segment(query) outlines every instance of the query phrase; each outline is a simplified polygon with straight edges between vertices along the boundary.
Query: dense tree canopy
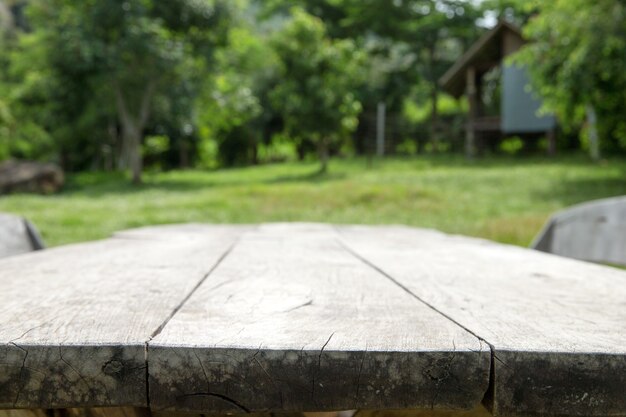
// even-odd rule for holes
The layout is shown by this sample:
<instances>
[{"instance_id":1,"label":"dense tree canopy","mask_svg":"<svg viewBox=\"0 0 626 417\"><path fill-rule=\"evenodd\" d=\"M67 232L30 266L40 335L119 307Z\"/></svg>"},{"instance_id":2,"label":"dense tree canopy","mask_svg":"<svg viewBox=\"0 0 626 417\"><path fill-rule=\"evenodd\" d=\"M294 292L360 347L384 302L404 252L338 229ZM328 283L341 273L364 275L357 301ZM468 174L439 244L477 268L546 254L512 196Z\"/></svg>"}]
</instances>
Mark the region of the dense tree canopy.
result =
<instances>
[{"instance_id":1,"label":"dense tree canopy","mask_svg":"<svg viewBox=\"0 0 626 417\"><path fill-rule=\"evenodd\" d=\"M36 86L27 87L15 101L30 106L36 102L47 108L39 114L49 116L50 120L37 120L54 138L64 138L58 144L63 155L65 150L81 144L83 138L90 139L89 147L115 142L119 132L120 161L122 166L131 168L134 182L140 182L142 167L141 142L145 130L159 102L167 101L176 102L177 106L165 106L176 120L176 111L186 108L189 113L191 104L179 101L181 97L188 97L196 87L181 92L181 87L186 84L197 85L202 79L202 72L208 70L214 49L222 43L228 30L229 2L179 0L164 2L136 0L122 2L117 0L97 0L76 2L72 0L54 0L43 2L33 2L30 8L30 17L34 31L24 35L15 51L16 58L12 63L15 76L13 80L35 78ZM26 60L29 54L37 55Z\"/></svg>"},{"instance_id":2,"label":"dense tree canopy","mask_svg":"<svg viewBox=\"0 0 626 417\"><path fill-rule=\"evenodd\" d=\"M329 155L366 152L376 128L376 108L385 102L394 138L392 153L452 149L462 129L466 107L441 91L437 80L495 19L507 19L522 26L530 42L516 59L528 67L535 92L545 99L545 108L557 114L568 138L581 134L583 147L597 115L598 136L605 154L626 151L626 60L626 7L622 0L557 0L549 2L513 0L486 0L479 2L456 0L83 0L0 0L0 159L13 158L56 160L67 170L104 169L129 169L137 183L145 166L151 169L194 166L211 167L249 164L315 155L326 161Z\"/></svg>"},{"instance_id":3,"label":"dense tree canopy","mask_svg":"<svg viewBox=\"0 0 626 417\"><path fill-rule=\"evenodd\" d=\"M535 87L544 100L547 110L556 111L565 127L578 128L588 114L597 114L599 129L603 147L608 151L625 150L626 145L626 4L620 0L599 0L591 2L583 0L556 0L548 2L525 3L525 7L536 13L525 28L525 32L531 41L517 59L528 67Z\"/></svg>"},{"instance_id":4,"label":"dense tree canopy","mask_svg":"<svg viewBox=\"0 0 626 417\"><path fill-rule=\"evenodd\" d=\"M358 121L357 117L361 110L361 105L356 99L354 92L358 85L360 76L360 69L363 63L357 53L354 43L349 40L332 40L327 37L324 24L320 19L312 16L301 9L296 8L292 10L292 19L277 35L273 41L276 52L281 59L281 82L270 95L275 107L282 114L287 134L299 141L299 146L304 146L305 141L313 142L318 151L321 164L321 171L326 171L331 143L337 145L356 129Z\"/></svg>"}]
</instances>

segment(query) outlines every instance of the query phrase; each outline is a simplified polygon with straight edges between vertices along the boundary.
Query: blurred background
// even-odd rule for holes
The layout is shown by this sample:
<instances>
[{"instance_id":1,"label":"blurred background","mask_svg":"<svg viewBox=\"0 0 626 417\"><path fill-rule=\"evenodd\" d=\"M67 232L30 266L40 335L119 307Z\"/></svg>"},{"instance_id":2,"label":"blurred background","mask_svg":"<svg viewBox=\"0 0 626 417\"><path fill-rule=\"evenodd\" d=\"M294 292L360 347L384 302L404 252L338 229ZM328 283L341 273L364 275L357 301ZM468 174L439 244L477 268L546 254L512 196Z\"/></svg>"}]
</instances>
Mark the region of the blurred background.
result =
<instances>
[{"instance_id":1,"label":"blurred background","mask_svg":"<svg viewBox=\"0 0 626 417\"><path fill-rule=\"evenodd\" d=\"M0 210L30 218L50 246L105 237L117 230L151 224L190 222L252 223L270 221L316 221L342 223L399 223L482 237L527 246L553 212L579 202L626 194L626 6L622 0L483 0L125 0L0 0L0 162Z\"/></svg>"}]
</instances>

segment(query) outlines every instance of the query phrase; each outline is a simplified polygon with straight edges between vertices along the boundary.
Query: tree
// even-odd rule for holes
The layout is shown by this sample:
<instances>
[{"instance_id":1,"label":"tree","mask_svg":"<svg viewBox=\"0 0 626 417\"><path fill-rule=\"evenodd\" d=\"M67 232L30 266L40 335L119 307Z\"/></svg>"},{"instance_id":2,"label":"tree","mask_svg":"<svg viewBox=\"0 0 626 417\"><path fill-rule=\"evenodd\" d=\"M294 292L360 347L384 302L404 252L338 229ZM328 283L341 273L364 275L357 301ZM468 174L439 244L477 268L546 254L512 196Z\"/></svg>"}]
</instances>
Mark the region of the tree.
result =
<instances>
[{"instance_id":1,"label":"tree","mask_svg":"<svg viewBox=\"0 0 626 417\"><path fill-rule=\"evenodd\" d=\"M23 34L26 26L20 17L24 4L21 0L0 3L0 159L10 158L37 159L50 157L54 152L54 143L50 135L42 126L49 107L45 99L52 87L46 70L37 71L43 61L44 49L34 41L34 36Z\"/></svg>"},{"instance_id":2,"label":"tree","mask_svg":"<svg viewBox=\"0 0 626 417\"><path fill-rule=\"evenodd\" d=\"M78 2L71 0L51 0L34 3L31 13L34 29L49 52L48 61L55 75L69 85L75 85L78 80L85 89L82 93L97 96L101 108L114 112L121 128L122 162L131 169L133 182L141 182L142 165L141 144L144 132L153 112L153 105L158 98L166 97L171 84L176 84L193 76L206 71L215 47L225 40L231 1L219 0L194 1L190 0L173 0L165 2L154 0L89 0Z\"/></svg>"},{"instance_id":3,"label":"tree","mask_svg":"<svg viewBox=\"0 0 626 417\"><path fill-rule=\"evenodd\" d=\"M478 35L481 29L475 23L482 15L482 11L474 2L458 0L408 0L400 1L378 0L299 0L295 2L301 5L310 13L321 18L329 28L329 33L332 37L353 39L360 48L368 53L367 65L369 73L368 80L372 79L376 82L363 83L357 94L367 113L375 110L379 102L385 102L389 112L401 112L406 100L411 97L417 86L428 91L426 99L430 104L430 137L437 149L440 138L440 127L438 103L441 92L438 81L443 74ZM267 8L280 12L295 1L279 0L267 1Z\"/></svg>"},{"instance_id":4,"label":"tree","mask_svg":"<svg viewBox=\"0 0 626 417\"><path fill-rule=\"evenodd\" d=\"M390 2L386 0L344 0L343 2L348 17L342 23L354 31L361 31L365 33L373 33L384 39L390 40L395 48L402 47L406 50L405 55L413 58L411 66L416 74L408 83L415 85L424 80L429 91L431 109L430 122L430 137L436 150L440 141L439 132L439 116L438 105L440 93L439 79L458 57L478 35L480 30L475 23L482 13L473 2L457 0L410 0L398 2ZM410 91L410 87L404 90Z\"/></svg>"},{"instance_id":5,"label":"tree","mask_svg":"<svg viewBox=\"0 0 626 417\"><path fill-rule=\"evenodd\" d=\"M482 11L484 15L483 19L490 23L495 23L495 21L504 20L514 24L519 27L523 27L525 25L535 12L534 7L528 7L528 3L524 4L519 0L483 0L479 7Z\"/></svg>"},{"instance_id":6,"label":"tree","mask_svg":"<svg viewBox=\"0 0 626 417\"><path fill-rule=\"evenodd\" d=\"M216 71L207 81L198 102L198 111L200 122L203 128L202 136L203 146L213 149L212 144L217 145L217 155L209 155L213 160L205 160L205 165L211 165L218 161L221 166L228 166L258 163L258 145L270 141L269 125L273 119L277 117L276 113L269 103L268 94L280 81L278 74L278 58L269 44L267 34L261 32L259 28L242 18L231 30L228 45L217 52L216 59Z\"/></svg>"},{"instance_id":7,"label":"tree","mask_svg":"<svg viewBox=\"0 0 626 417\"><path fill-rule=\"evenodd\" d=\"M276 36L273 41L274 48L281 61L281 75L282 81L272 92L270 97L274 107L283 115L286 132L299 141L310 140L315 144L321 164L320 171L327 172L330 146L344 140L357 128L361 105L354 95L360 76L361 60L353 42L349 40L331 40L327 35L323 21L296 7L291 12L292 18Z\"/></svg>"},{"instance_id":8,"label":"tree","mask_svg":"<svg viewBox=\"0 0 626 417\"><path fill-rule=\"evenodd\" d=\"M548 2L534 2L523 5L535 15L525 28L525 33L531 42L516 56L516 61L527 66L533 86L544 100L545 108L556 113L566 128L577 128L587 119L590 139L597 135L593 132L597 115L598 134L604 149L626 151L626 120L623 115L626 104L626 19L626 4L620 0L599 0L591 2L583 0L555 0ZM589 150L595 148L592 143Z\"/></svg>"}]
</instances>

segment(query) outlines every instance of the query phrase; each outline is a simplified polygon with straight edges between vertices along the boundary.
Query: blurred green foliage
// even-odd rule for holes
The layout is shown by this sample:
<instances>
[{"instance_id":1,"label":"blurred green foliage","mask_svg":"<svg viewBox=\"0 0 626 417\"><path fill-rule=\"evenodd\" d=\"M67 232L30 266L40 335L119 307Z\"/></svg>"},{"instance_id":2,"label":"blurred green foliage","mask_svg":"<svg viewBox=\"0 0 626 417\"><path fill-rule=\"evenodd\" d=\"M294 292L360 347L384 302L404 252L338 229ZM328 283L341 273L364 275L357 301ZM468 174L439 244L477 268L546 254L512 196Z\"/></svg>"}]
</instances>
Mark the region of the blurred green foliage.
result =
<instances>
[{"instance_id":1,"label":"blurred green foliage","mask_svg":"<svg viewBox=\"0 0 626 417\"><path fill-rule=\"evenodd\" d=\"M292 19L273 39L272 44L276 52L281 58L280 77L281 81L271 93L270 98L275 109L282 115L287 134L298 142L298 149L306 149L306 144L311 143L318 153L321 163L321 172L326 171L331 146L340 147L342 141L348 139L350 134L355 131L358 124L358 116L362 108L354 93L363 79L361 70L364 61L351 40L333 40L327 37L325 26L322 20L312 16L299 8L292 8L291 13Z\"/></svg>"},{"instance_id":2,"label":"blurred green foliage","mask_svg":"<svg viewBox=\"0 0 626 417\"><path fill-rule=\"evenodd\" d=\"M405 154L460 151L467 108L465 100L456 101L440 91L439 78L482 33L499 18L522 25L529 42L515 59L529 67L533 87L545 100L545 109L557 114L564 130L559 140L560 147L586 149L588 133L587 111L591 106L597 114L600 141L605 155L626 153L626 6L622 0L557 0L553 1L487 0L480 2L456 0L89 0L0 0L0 158L57 160L67 171L130 169L138 183L144 164L154 169L227 167L317 157L324 163L330 155L368 154L372 150L378 104L385 102L396 147L390 151ZM499 149L512 153L513 148L507 144ZM496 98L490 104L497 110Z\"/></svg>"},{"instance_id":3,"label":"blurred green foliage","mask_svg":"<svg viewBox=\"0 0 626 417\"><path fill-rule=\"evenodd\" d=\"M592 107L598 116L598 128L601 139L601 145L605 153L625 152L626 148L626 2L619 0L564 0L536 1L519 1L519 7L535 15L525 27L524 32L531 41L515 59L528 67L535 90L544 98L545 109L556 113L564 128L577 131L584 127L586 121L586 107Z\"/></svg>"}]
</instances>

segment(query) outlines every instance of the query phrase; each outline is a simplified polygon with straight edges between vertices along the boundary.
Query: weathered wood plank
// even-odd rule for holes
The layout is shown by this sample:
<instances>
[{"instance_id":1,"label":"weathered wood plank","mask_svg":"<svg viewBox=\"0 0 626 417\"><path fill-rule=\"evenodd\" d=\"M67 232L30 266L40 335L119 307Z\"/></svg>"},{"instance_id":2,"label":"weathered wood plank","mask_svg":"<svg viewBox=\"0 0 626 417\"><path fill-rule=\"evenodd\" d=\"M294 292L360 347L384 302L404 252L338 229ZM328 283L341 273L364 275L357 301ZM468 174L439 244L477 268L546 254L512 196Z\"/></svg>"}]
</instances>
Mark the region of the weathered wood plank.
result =
<instances>
[{"instance_id":1,"label":"weathered wood plank","mask_svg":"<svg viewBox=\"0 0 626 417\"><path fill-rule=\"evenodd\" d=\"M577 205L554 215L532 245L535 249L568 257L595 262L622 265L626 266L626 197L617 197Z\"/></svg>"},{"instance_id":2,"label":"weathered wood plank","mask_svg":"<svg viewBox=\"0 0 626 417\"><path fill-rule=\"evenodd\" d=\"M214 239L215 235L234 234L238 236L257 227L256 225L227 225L211 224L188 223L184 224L175 224L145 227L115 232L114 237L124 239L154 240L171 242L179 240L183 240L187 241L201 239L199 240Z\"/></svg>"},{"instance_id":3,"label":"weathered wood plank","mask_svg":"<svg viewBox=\"0 0 626 417\"><path fill-rule=\"evenodd\" d=\"M238 245L149 344L150 372L150 399L152 410L193 412L285 410L294 411L317 411L362 408L471 408L480 403L487 388L490 356L488 346L400 289L341 247L333 228L317 225L273 225L244 235Z\"/></svg>"},{"instance_id":4,"label":"weathered wood plank","mask_svg":"<svg viewBox=\"0 0 626 417\"><path fill-rule=\"evenodd\" d=\"M494 351L491 409L497 415L593 416L626 414L626 272L519 248L468 238L448 236L439 233L399 227L378 228L342 227L340 231L344 243L356 253L380 269L403 287L489 343Z\"/></svg>"},{"instance_id":5,"label":"weathered wood plank","mask_svg":"<svg viewBox=\"0 0 626 417\"><path fill-rule=\"evenodd\" d=\"M35 250L41 249L43 245L39 236L35 228L27 221L21 217L0 213L0 258L31 252Z\"/></svg>"},{"instance_id":6,"label":"weathered wood plank","mask_svg":"<svg viewBox=\"0 0 626 417\"><path fill-rule=\"evenodd\" d=\"M146 343L177 307L235 242L239 232L222 230L195 238L180 238L168 241L117 238L103 241L48 250L0 261L0 292L2 299L0 306L0 408L46 408L100 406L147 406Z\"/></svg>"}]
</instances>

